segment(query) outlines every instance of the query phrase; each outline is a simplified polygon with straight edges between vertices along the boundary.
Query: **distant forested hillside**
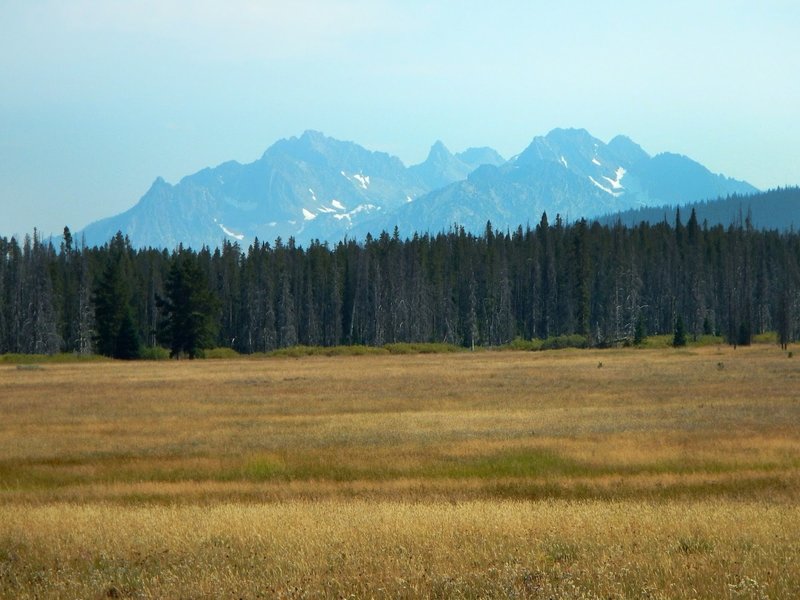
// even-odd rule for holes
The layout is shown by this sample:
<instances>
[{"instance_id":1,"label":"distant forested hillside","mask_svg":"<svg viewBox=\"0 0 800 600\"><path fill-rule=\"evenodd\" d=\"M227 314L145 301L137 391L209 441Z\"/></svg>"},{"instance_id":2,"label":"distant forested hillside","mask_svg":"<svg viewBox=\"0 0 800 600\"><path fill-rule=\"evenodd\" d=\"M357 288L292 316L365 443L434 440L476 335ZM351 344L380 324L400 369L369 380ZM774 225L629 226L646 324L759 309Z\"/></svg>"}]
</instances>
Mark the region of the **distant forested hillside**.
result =
<instances>
[{"instance_id":1,"label":"distant forested hillside","mask_svg":"<svg viewBox=\"0 0 800 600\"><path fill-rule=\"evenodd\" d=\"M700 224L706 223L710 226L721 225L744 224L748 218L754 228L761 229L786 231L790 229L800 230L800 187L787 187L749 195L736 194L723 198L687 204L680 207L681 214L688 216L693 208ZM644 222L655 223L666 221L671 222L674 218L676 209L674 205L657 207L647 207L626 211L603 217L599 221L605 224L613 224L619 221L624 225L631 226Z\"/></svg>"},{"instance_id":2,"label":"distant forested hillside","mask_svg":"<svg viewBox=\"0 0 800 600\"><path fill-rule=\"evenodd\" d=\"M535 228L501 232L488 225L481 236L460 229L436 235L415 235L408 240L385 232L364 242L344 241L332 246L315 242L304 248L292 241L256 242L244 249L228 242L220 249L136 249L120 234L99 248L76 245L67 230L59 249L35 236L22 240L0 238L0 352L100 352L121 357L136 356L139 346L168 345L179 350L186 337L248 353L296 345L381 345L393 342L444 342L463 346L507 344L516 338L533 339L568 335L581 336L588 345L600 346L632 340L643 333L671 333L679 323L688 335L717 332L733 343L747 344L753 335L770 330L778 331L783 342L800 337L800 233L760 230L747 225L707 227L688 209L683 220L630 226L542 219ZM798 191L784 190L768 197L789 197ZM184 346L190 356L195 346Z\"/></svg>"}]
</instances>

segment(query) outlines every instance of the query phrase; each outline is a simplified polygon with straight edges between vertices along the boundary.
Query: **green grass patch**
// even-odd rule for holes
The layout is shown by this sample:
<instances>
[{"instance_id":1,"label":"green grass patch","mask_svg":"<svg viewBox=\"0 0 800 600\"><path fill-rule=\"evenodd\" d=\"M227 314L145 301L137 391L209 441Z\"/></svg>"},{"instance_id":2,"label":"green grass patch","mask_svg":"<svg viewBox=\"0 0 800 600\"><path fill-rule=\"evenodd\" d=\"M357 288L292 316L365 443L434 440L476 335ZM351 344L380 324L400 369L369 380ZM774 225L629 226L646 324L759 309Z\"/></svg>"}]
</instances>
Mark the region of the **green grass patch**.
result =
<instances>
[{"instance_id":1,"label":"green grass patch","mask_svg":"<svg viewBox=\"0 0 800 600\"><path fill-rule=\"evenodd\" d=\"M237 351L231 348L223 347L218 347L216 348L205 349L202 354L202 358L209 359L234 359L239 357L240 355Z\"/></svg>"},{"instance_id":2,"label":"green grass patch","mask_svg":"<svg viewBox=\"0 0 800 600\"><path fill-rule=\"evenodd\" d=\"M168 349L158 346L152 347L145 347L141 349L140 355L140 359L145 360L169 360L170 356L170 352Z\"/></svg>"},{"instance_id":3,"label":"green grass patch","mask_svg":"<svg viewBox=\"0 0 800 600\"><path fill-rule=\"evenodd\" d=\"M505 349L519 351L539 351L543 349L544 340L538 339L527 340L520 338L516 338L511 342L501 348Z\"/></svg>"},{"instance_id":4,"label":"green grass patch","mask_svg":"<svg viewBox=\"0 0 800 600\"><path fill-rule=\"evenodd\" d=\"M391 354L429 354L450 353L463 351L464 349L456 345L441 343L392 343L382 346Z\"/></svg>"},{"instance_id":5,"label":"green grass patch","mask_svg":"<svg viewBox=\"0 0 800 600\"><path fill-rule=\"evenodd\" d=\"M343 345L327 347L298 345L252 356L285 357L296 358L310 356L355 356L392 354L397 355L450 353L462 351L464 349L454 345L439 343L391 343L379 347L360 345Z\"/></svg>"},{"instance_id":6,"label":"green grass patch","mask_svg":"<svg viewBox=\"0 0 800 600\"><path fill-rule=\"evenodd\" d=\"M62 353L50 355L40 354L26 354L8 353L0 355L0 364L15 364L19 365L34 364L50 364L73 363L102 361L111 360L106 357L93 354L85 355L73 353Z\"/></svg>"},{"instance_id":7,"label":"green grass patch","mask_svg":"<svg viewBox=\"0 0 800 600\"><path fill-rule=\"evenodd\" d=\"M724 344L726 342L722 336L708 335L699 335L696 340L689 336L688 335L687 344L692 347L711 346Z\"/></svg>"},{"instance_id":8,"label":"green grass patch","mask_svg":"<svg viewBox=\"0 0 800 600\"><path fill-rule=\"evenodd\" d=\"M650 335L644 340L640 347L651 349L664 349L673 348L674 334ZM711 335L699 335L695 340L692 335L687 335L687 347L699 347L721 345L726 343L723 337Z\"/></svg>"},{"instance_id":9,"label":"green grass patch","mask_svg":"<svg viewBox=\"0 0 800 600\"><path fill-rule=\"evenodd\" d=\"M262 356L288 358L298 358L310 356L355 356L381 354L387 354L388 351L380 347L374 347L362 345L342 346L333 346L329 347L297 345L291 347L279 349L260 355Z\"/></svg>"},{"instance_id":10,"label":"green grass patch","mask_svg":"<svg viewBox=\"0 0 800 600\"><path fill-rule=\"evenodd\" d=\"M241 470L241 478L252 481L266 481L281 478L286 478L287 472L285 464L281 461L270 458L260 457L246 461Z\"/></svg>"},{"instance_id":11,"label":"green grass patch","mask_svg":"<svg viewBox=\"0 0 800 600\"><path fill-rule=\"evenodd\" d=\"M565 458L551 451L535 449L505 452L493 455L458 458L449 458L422 468L417 474L433 478L450 478L454 479L475 478L520 478L550 475L569 476L587 476L598 472L591 467L577 461Z\"/></svg>"},{"instance_id":12,"label":"green grass patch","mask_svg":"<svg viewBox=\"0 0 800 600\"><path fill-rule=\"evenodd\" d=\"M651 335L644 339L640 347L651 349L663 349L672 347L674 336L671 334L664 334L660 335Z\"/></svg>"},{"instance_id":13,"label":"green grass patch","mask_svg":"<svg viewBox=\"0 0 800 600\"><path fill-rule=\"evenodd\" d=\"M17 462L6 461L0 464L0 491L15 490L44 490L57 488L82 482L83 478L64 470L57 464L40 462L32 463L27 461Z\"/></svg>"},{"instance_id":14,"label":"green grass patch","mask_svg":"<svg viewBox=\"0 0 800 600\"><path fill-rule=\"evenodd\" d=\"M771 344L773 345L778 344L778 337L777 332L771 331L761 333L753 336L752 343L757 344Z\"/></svg>"},{"instance_id":15,"label":"green grass patch","mask_svg":"<svg viewBox=\"0 0 800 600\"><path fill-rule=\"evenodd\" d=\"M497 349L503 350L532 351L553 350L571 348L577 348L581 349L589 347L588 340L585 336L574 334L569 335L553 336L543 339L537 339L527 340L520 338L516 338L511 342Z\"/></svg>"}]
</instances>

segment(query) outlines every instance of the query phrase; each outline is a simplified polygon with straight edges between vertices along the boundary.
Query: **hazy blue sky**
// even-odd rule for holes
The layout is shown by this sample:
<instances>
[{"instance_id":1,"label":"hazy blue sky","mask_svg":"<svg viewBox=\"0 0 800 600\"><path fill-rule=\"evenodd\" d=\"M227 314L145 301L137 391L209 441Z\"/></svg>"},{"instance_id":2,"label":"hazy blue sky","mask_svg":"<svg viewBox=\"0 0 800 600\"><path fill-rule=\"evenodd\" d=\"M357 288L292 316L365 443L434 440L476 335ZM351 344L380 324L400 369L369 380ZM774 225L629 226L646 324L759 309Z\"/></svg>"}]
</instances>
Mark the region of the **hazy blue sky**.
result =
<instances>
[{"instance_id":1,"label":"hazy blue sky","mask_svg":"<svg viewBox=\"0 0 800 600\"><path fill-rule=\"evenodd\" d=\"M630 136L649 152L674 151L692 156L713 170L747 180L761 188L800 183L800 8L798 1L618 1L565 3L526 1L309 0L249 1L0 0L0 235L31 232L35 226L46 235L69 225L73 230L131 207L159 174L172 184L183 176L230 159L251 163L275 140L311 129L398 155L407 165L424 160L430 145L439 138L454 152L473 145L491 145L508 158L554 127L583 127L606 142L619 132Z\"/></svg>"}]
</instances>

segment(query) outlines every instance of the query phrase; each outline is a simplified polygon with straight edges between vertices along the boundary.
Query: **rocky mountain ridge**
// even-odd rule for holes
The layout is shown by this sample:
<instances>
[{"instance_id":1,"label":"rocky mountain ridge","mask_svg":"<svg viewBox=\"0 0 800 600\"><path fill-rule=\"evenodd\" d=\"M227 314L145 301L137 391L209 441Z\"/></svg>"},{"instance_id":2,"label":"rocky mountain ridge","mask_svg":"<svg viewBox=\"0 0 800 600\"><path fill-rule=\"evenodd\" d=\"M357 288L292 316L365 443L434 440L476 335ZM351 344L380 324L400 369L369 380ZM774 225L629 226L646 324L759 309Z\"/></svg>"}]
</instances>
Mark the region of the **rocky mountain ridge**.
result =
<instances>
[{"instance_id":1,"label":"rocky mountain ridge","mask_svg":"<svg viewBox=\"0 0 800 600\"><path fill-rule=\"evenodd\" d=\"M334 243L346 237L359 238L398 228L403 235L444 230L456 225L479 233L490 220L495 227L510 228L538 222L543 212L572 220L643 207L685 203L736 193L745 194L757 191L751 184L715 174L688 157L666 153L651 156L630 139L619 135L606 144L581 129L555 129L545 136L535 137L524 151L507 161L491 148L472 148L453 155L442 142L435 142L425 162L407 168L399 158L313 131L272 144L259 159L247 165L232 161L188 175L173 185L158 177L136 205L127 211L89 225L82 233L89 245L103 244L120 230L138 247L217 246L227 239L245 247L257 239L271 243L278 237L305 245L314 239Z\"/></svg>"}]
</instances>

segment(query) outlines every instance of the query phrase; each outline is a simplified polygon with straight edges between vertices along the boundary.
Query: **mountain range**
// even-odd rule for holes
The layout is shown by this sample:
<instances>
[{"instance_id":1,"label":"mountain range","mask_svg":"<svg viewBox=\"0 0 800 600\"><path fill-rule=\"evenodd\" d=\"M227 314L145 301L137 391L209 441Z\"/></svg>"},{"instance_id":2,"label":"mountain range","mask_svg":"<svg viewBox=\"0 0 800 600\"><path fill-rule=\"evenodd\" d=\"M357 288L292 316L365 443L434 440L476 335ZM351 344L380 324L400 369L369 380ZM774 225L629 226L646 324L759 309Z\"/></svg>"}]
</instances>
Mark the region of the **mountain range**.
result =
<instances>
[{"instance_id":1,"label":"mountain range","mask_svg":"<svg viewBox=\"0 0 800 600\"><path fill-rule=\"evenodd\" d=\"M102 245L120 230L138 247L175 248L179 243L194 248L219 246L225 238L246 247L256 239L269 242L290 237L303 246L313 240L336 242L346 237L359 239L398 228L402 235L445 230L456 225L476 233L484 230L488 221L502 230L538 223L543 212L569 220L591 218L627 210L688 203L735 194L749 194L759 191L748 183L715 174L686 156L668 153L651 156L629 138L619 135L606 144L582 129L556 129L544 136L535 137L527 148L507 161L491 148L471 148L454 155L438 140L423 163L406 167L398 157L365 149L356 143L336 140L314 130L275 143L257 160L246 165L233 161L186 176L173 186L159 177L130 210L88 225L82 232L87 245Z\"/></svg>"}]
</instances>

